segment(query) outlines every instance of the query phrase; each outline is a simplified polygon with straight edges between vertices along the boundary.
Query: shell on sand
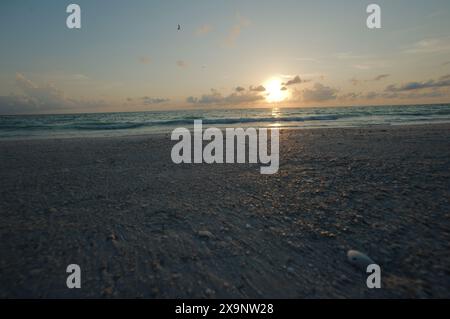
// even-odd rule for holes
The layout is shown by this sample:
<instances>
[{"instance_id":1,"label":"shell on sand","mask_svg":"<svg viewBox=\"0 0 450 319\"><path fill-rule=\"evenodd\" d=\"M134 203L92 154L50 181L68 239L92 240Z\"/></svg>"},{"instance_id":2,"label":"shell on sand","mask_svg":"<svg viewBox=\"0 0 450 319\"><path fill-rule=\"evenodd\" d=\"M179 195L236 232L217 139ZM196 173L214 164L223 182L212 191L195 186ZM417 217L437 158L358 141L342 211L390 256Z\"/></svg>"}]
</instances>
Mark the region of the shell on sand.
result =
<instances>
[{"instance_id":1,"label":"shell on sand","mask_svg":"<svg viewBox=\"0 0 450 319\"><path fill-rule=\"evenodd\" d=\"M375 264L375 263L370 257L363 253L355 250L349 250L347 253L347 257L349 262L353 265L365 271L366 271L368 265Z\"/></svg>"}]
</instances>

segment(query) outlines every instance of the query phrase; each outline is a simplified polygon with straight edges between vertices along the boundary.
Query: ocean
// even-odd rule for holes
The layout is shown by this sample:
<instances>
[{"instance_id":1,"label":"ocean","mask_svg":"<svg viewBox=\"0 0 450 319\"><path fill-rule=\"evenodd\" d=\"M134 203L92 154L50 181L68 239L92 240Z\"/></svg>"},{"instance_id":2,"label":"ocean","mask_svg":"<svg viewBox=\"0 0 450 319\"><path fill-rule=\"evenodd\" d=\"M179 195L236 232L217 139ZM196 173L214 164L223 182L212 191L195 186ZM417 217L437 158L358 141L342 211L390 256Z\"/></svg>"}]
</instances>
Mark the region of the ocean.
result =
<instances>
[{"instance_id":1,"label":"ocean","mask_svg":"<svg viewBox=\"0 0 450 319\"><path fill-rule=\"evenodd\" d=\"M178 127L192 128L194 120L203 120L203 127L255 127L304 128L345 127L360 127L378 125L399 125L437 123L450 123L450 104L442 105L386 106L343 107L256 109L224 109L138 112L77 114L43 115L16 115L0 116L0 138L45 138L134 135L165 133L169 132Z\"/></svg>"}]
</instances>

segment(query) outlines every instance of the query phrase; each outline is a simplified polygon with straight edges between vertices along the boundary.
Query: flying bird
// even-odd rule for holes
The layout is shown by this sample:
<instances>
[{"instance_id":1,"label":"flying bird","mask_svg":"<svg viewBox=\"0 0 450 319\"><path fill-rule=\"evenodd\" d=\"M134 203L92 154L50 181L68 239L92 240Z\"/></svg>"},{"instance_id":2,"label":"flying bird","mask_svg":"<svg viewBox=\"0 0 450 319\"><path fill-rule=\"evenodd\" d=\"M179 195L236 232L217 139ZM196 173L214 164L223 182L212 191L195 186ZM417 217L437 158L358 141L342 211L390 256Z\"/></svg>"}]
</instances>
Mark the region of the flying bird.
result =
<instances>
[{"instance_id":1,"label":"flying bird","mask_svg":"<svg viewBox=\"0 0 450 319\"><path fill-rule=\"evenodd\" d=\"M181 27L179 23L178 25L178 29L176 30L180 31L181 29Z\"/></svg>"}]
</instances>

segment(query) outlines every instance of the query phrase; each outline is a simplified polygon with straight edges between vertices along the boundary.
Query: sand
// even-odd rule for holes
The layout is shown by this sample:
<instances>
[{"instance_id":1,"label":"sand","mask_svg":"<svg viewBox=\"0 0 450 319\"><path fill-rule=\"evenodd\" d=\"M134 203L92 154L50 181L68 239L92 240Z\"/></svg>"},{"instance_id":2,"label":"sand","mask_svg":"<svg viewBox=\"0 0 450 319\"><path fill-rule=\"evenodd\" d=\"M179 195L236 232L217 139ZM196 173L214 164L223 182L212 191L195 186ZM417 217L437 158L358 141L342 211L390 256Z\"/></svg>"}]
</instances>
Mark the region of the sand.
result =
<instances>
[{"instance_id":1,"label":"sand","mask_svg":"<svg viewBox=\"0 0 450 319\"><path fill-rule=\"evenodd\" d=\"M0 298L57 298L141 298L450 298L450 125L426 125L338 129L287 130L280 133L280 170L278 175L260 175L259 165L231 164L216 165L196 164L176 165L171 162L170 153L173 142L165 135L131 137L0 141ZM382 268L382 289L367 289L365 274L348 263L345 255L349 249L356 249L367 253ZM66 266L74 263L80 265L82 272L82 289L66 288Z\"/></svg>"}]
</instances>

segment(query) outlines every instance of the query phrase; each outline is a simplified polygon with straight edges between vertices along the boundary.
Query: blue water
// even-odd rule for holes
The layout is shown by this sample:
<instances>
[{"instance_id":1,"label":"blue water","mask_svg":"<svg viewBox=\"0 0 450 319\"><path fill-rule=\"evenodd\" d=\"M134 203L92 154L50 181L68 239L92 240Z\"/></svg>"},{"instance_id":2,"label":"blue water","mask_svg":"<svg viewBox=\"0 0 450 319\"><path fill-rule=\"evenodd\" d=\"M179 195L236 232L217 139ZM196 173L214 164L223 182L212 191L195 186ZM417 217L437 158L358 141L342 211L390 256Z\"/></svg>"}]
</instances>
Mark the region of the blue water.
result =
<instances>
[{"instance_id":1,"label":"blue water","mask_svg":"<svg viewBox=\"0 0 450 319\"><path fill-rule=\"evenodd\" d=\"M297 108L261 109L195 110L109 113L57 115L0 116L0 138L34 138L133 135L169 132L177 127L192 127L194 119L199 119L203 120L204 127L266 127L299 128L344 127L356 127L376 125L396 125L436 123L450 123L450 104L444 105L389 106L357 107Z\"/></svg>"}]
</instances>

